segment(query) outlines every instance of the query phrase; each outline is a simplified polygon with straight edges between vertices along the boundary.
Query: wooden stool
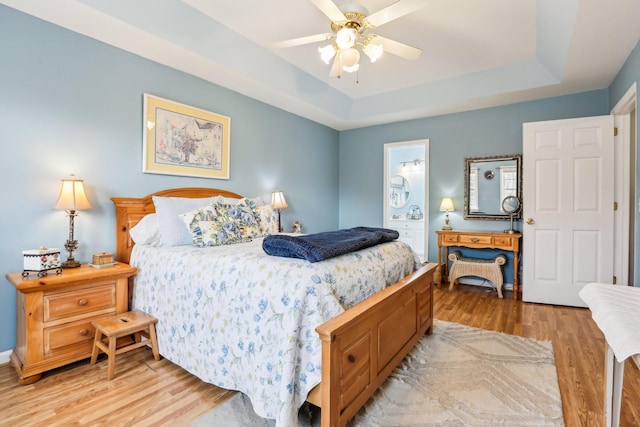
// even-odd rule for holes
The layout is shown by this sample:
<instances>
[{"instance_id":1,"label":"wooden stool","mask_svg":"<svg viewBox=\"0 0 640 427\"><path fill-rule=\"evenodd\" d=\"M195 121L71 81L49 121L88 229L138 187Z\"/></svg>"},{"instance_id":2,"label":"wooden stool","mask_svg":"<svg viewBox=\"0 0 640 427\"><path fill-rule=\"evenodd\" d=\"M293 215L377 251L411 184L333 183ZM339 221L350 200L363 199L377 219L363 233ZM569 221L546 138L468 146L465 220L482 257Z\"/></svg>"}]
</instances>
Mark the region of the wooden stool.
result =
<instances>
[{"instance_id":1,"label":"wooden stool","mask_svg":"<svg viewBox=\"0 0 640 427\"><path fill-rule=\"evenodd\" d=\"M155 361L159 360L158 348L155 328L156 318L141 311L132 311L97 319L92 321L95 331L94 345L91 358L91 365L95 364L100 350L106 353L108 357L108 379L110 380L114 377L115 360L115 356L146 345L150 341ZM134 343L118 348L116 346L117 339L128 335L134 335ZM102 335L106 336L108 341L108 346L103 342ZM141 337L147 338L143 341Z\"/></svg>"}]
</instances>

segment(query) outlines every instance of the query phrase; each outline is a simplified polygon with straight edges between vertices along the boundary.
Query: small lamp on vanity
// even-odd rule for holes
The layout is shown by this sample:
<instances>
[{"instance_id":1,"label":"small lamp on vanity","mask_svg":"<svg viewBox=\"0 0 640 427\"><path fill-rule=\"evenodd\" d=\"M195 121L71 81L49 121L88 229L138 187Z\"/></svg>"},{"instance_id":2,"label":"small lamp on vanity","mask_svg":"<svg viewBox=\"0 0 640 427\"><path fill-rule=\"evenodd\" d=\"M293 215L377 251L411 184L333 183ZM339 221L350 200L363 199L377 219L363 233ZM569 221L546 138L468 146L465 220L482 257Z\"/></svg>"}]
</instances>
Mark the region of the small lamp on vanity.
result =
<instances>
[{"instance_id":1,"label":"small lamp on vanity","mask_svg":"<svg viewBox=\"0 0 640 427\"><path fill-rule=\"evenodd\" d=\"M288 206L283 194L283 192L279 190L274 190L276 191L272 192L271 203L272 207L277 210L278 214L278 231L281 232L284 230L281 224L281 209L287 208Z\"/></svg>"},{"instance_id":2,"label":"small lamp on vanity","mask_svg":"<svg viewBox=\"0 0 640 427\"><path fill-rule=\"evenodd\" d=\"M445 219L445 224L442 229L445 230L451 230L452 228L449 223L449 212L455 210L454 207L452 199L449 197L444 197L441 202L440 209L440 211L446 212Z\"/></svg>"},{"instance_id":3,"label":"small lamp on vanity","mask_svg":"<svg viewBox=\"0 0 640 427\"><path fill-rule=\"evenodd\" d=\"M69 217L69 237L65 244L65 249L69 252L68 260L61 264L63 268L75 268L81 265L73 256L73 251L77 250L78 242L74 237L74 227L75 217L78 215L77 210L85 210L92 209L84 190L83 180L75 179L75 175L70 175L70 179L63 179L59 196L54 209L59 210L65 210Z\"/></svg>"}]
</instances>

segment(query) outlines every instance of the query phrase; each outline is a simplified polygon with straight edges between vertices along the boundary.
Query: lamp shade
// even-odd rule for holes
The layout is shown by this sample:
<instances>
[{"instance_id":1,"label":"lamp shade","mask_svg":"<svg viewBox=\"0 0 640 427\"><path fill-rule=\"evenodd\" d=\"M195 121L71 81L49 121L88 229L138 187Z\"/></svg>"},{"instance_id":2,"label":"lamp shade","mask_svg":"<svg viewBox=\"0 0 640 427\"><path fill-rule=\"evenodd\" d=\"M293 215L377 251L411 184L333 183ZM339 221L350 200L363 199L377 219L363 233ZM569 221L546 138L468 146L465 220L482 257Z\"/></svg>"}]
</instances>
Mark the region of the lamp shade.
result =
<instances>
[{"instance_id":1,"label":"lamp shade","mask_svg":"<svg viewBox=\"0 0 640 427\"><path fill-rule=\"evenodd\" d=\"M357 49L353 48L345 49L340 50L340 57L343 66L343 70L349 72L354 72L358 70L359 66L360 54Z\"/></svg>"},{"instance_id":2,"label":"lamp shade","mask_svg":"<svg viewBox=\"0 0 640 427\"><path fill-rule=\"evenodd\" d=\"M452 199L448 197L446 197L442 199L440 207L440 211L444 211L448 212L456 210L454 208L454 207Z\"/></svg>"},{"instance_id":3,"label":"lamp shade","mask_svg":"<svg viewBox=\"0 0 640 427\"><path fill-rule=\"evenodd\" d=\"M271 203L271 204L274 209L280 209L287 208L288 206L282 191L278 190L272 192Z\"/></svg>"},{"instance_id":4,"label":"lamp shade","mask_svg":"<svg viewBox=\"0 0 640 427\"><path fill-rule=\"evenodd\" d=\"M75 175L70 175L70 179L63 179L59 196L54 209L59 210L86 210L91 209L91 205L89 202L84 189L83 180L75 179Z\"/></svg>"}]
</instances>

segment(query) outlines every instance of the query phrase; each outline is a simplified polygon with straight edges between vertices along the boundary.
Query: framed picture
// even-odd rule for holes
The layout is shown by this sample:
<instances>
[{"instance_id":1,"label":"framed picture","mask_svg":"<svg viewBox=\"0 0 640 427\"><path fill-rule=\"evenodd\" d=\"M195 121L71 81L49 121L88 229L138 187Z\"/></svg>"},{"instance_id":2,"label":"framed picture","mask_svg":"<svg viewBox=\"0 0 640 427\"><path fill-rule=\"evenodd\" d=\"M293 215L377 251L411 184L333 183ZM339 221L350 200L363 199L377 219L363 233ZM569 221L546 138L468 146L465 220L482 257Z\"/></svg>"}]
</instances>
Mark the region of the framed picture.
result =
<instances>
[{"instance_id":1,"label":"framed picture","mask_svg":"<svg viewBox=\"0 0 640 427\"><path fill-rule=\"evenodd\" d=\"M221 179L229 179L230 145L230 118L222 115L153 96L144 93L143 165L143 173L149 173Z\"/></svg>"}]
</instances>

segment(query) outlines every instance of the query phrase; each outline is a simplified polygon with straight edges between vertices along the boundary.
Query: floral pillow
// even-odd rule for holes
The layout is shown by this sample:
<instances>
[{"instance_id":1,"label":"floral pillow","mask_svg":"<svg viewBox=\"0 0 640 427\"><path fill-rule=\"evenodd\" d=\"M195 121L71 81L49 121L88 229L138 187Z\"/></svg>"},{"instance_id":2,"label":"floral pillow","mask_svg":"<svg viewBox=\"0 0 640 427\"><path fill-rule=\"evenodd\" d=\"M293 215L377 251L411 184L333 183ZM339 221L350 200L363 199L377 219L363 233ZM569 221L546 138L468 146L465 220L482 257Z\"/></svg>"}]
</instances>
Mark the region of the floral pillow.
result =
<instances>
[{"instance_id":1,"label":"floral pillow","mask_svg":"<svg viewBox=\"0 0 640 427\"><path fill-rule=\"evenodd\" d=\"M279 232L278 227L278 223L277 216L276 212L270 204L266 204L257 207L256 209L259 217L260 217L261 231L261 235L275 234Z\"/></svg>"},{"instance_id":2,"label":"floral pillow","mask_svg":"<svg viewBox=\"0 0 640 427\"><path fill-rule=\"evenodd\" d=\"M241 229L236 220L218 212L217 207L217 203L180 215L181 219L189 228L193 240L193 244L200 247L211 246L215 246L240 242L244 240Z\"/></svg>"},{"instance_id":3,"label":"floral pillow","mask_svg":"<svg viewBox=\"0 0 640 427\"><path fill-rule=\"evenodd\" d=\"M230 220L235 221L238 227L242 230L243 239L253 239L261 236L261 219L256 209L255 203L252 199L242 198L238 204L231 204L219 203L215 204L215 208L219 215L225 216Z\"/></svg>"}]
</instances>

